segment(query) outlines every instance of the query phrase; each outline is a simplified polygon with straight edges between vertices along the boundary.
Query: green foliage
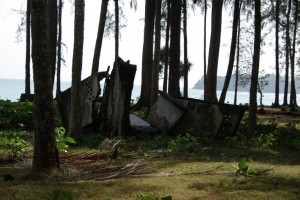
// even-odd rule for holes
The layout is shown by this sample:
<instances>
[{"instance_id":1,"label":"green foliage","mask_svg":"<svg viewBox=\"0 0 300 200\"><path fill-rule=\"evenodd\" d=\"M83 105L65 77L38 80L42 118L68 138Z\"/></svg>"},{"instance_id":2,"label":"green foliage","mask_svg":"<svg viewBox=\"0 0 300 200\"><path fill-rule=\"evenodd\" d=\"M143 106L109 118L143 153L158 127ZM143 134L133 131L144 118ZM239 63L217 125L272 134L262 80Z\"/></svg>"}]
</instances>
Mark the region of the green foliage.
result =
<instances>
[{"instance_id":1,"label":"green foliage","mask_svg":"<svg viewBox=\"0 0 300 200\"><path fill-rule=\"evenodd\" d=\"M253 169L250 169L248 164L245 159L243 159L239 161L236 172L237 174L241 174L246 176L254 174L257 174L257 170ZM250 160L248 161L252 162L254 161Z\"/></svg>"},{"instance_id":2,"label":"green foliage","mask_svg":"<svg viewBox=\"0 0 300 200\"><path fill-rule=\"evenodd\" d=\"M168 196L159 198L159 195L154 193L150 193L146 192L147 193L142 193L137 195L136 200L172 200L172 196Z\"/></svg>"},{"instance_id":3,"label":"green foliage","mask_svg":"<svg viewBox=\"0 0 300 200\"><path fill-rule=\"evenodd\" d=\"M297 128L296 124L289 122L284 127L280 127L278 130L278 146L280 147L284 147L289 149L298 150L300 149L300 132L299 128Z\"/></svg>"},{"instance_id":4,"label":"green foliage","mask_svg":"<svg viewBox=\"0 0 300 200\"><path fill-rule=\"evenodd\" d=\"M73 200L72 194L61 189L57 190L54 192L53 200Z\"/></svg>"},{"instance_id":5,"label":"green foliage","mask_svg":"<svg viewBox=\"0 0 300 200\"><path fill-rule=\"evenodd\" d=\"M26 131L0 131L0 146L5 147L7 147L12 154L16 156L20 156L24 154L28 149L29 145L25 140L28 140L32 138L32 134Z\"/></svg>"},{"instance_id":6,"label":"green foliage","mask_svg":"<svg viewBox=\"0 0 300 200\"><path fill-rule=\"evenodd\" d=\"M267 133L265 134L260 134L255 138L253 140L254 145L258 147L260 147L264 149L271 149L276 147L277 146L278 138L276 133Z\"/></svg>"},{"instance_id":7,"label":"green foliage","mask_svg":"<svg viewBox=\"0 0 300 200\"><path fill-rule=\"evenodd\" d=\"M10 138L3 137L0 137L0 146L5 146L9 147L12 154L16 156L18 156L23 155L26 150L27 150L29 145L27 144L29 143L25 142L26 141L22 139L18 136Z\"/></svg>"},{"instance_id":8,"label":"green foliage","mask_svg":"<svg viewBox=\"0 0 300 200\"><path fill-rule=\"evenodd\" d=\"M211 138L209 134L207 133L196 133L193 129L189 129L186 133L182 135L178 135L175 139L169 141L168 148L172 151L186 153L194 153L199 151L199 148L205 145L210 145L211 143Z\"/></svg>"},{"instance_id":9,"label":"green foliage","mask_svg":"<svg viewBox=\"0 0 300 200\"><path fill-rule=\"evenodd\" d=\"M63 127L59 127L55 129L56 137L57 148L59 151L63 151L67 152L67 150L69 147L68 143L71 144L76 144L76 141L71 137L66 135L65 133L65 129Z\"/></svg>"},{"instance_id":10,"label":"green foliage","mask_svg":"<svg viewBox=\"0 0 300 200\"><path fill-rule=\"evenodd\" d=\"M232 148L230 147L235 148L244 148L248 146L247 143L248 145L248 138L243 134L236 134L238 135L230 136L226 137L225 140L225 144L226 146Z\"/></svg>"},{"instance_id":11,"label":"green foliage","mask_svg":"<svg viewBox=\"0 0 300 200\"><path fill-rule=\"evenodd\" d=\"M20 102L16 103L8 101L0 100L0 128L4 129L11 129L20 128L33 129L34 127L33 103L31 102Z\"/></svg>"}]
</instances>

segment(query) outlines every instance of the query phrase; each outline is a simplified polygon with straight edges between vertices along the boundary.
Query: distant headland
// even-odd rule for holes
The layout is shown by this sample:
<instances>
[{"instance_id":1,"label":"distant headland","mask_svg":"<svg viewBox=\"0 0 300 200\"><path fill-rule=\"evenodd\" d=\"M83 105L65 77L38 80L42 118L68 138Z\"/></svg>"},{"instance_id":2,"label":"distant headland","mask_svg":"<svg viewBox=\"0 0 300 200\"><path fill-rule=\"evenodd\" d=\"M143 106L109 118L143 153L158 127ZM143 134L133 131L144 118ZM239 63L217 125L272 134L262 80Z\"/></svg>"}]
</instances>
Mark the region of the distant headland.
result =
<instances>
[{"instance_id":1,"label":"distant headland","mask_svg":"<svg viewBox=\"0 0 300 200\"><path fill-rule=\"evenodd\" d=\"M275 93L275 74L270 74L268 78L267 77L268 85L266 85L262 91L265 93ZM225 80L225 76L217 76L217 91L222 91L223 85ZM204 77L202 76L200 80L194 85L193 89L198 89L203 90L204 88ZM231 79L228 89L228 91L234 91L235 87L235 76L232 76ZM281 77L280 79L279 88L280 93L283 93L284 91L284 78ZM249 91L250 89L250 85L248 85L244 87L240 86L238 86L238 91L245 92ZM296 85L296 90L300 89L299 88L300 82L299 78L297 78L295 79ZM290 80L289 82L289 90L290 88Z\"/></svg>"}]
</instances>

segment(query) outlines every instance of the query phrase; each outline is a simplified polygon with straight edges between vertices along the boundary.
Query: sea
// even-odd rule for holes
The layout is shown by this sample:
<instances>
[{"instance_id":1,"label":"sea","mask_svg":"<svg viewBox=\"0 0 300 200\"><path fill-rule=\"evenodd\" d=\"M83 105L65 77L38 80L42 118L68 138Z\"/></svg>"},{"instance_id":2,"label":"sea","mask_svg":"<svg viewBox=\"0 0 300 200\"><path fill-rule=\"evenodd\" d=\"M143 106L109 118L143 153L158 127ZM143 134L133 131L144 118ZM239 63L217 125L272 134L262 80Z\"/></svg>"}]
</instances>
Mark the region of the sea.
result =
<instances>
[{"instance_id":1,"label":"sea","mask_svg":"<svg viewBox=\"0 0 300 200\"><path fill-rule=\"evenodd\" d=\"M20 96L25 90L25 80L17 79L10 79L0 78L0 99L4 100L8 100L14 102L19 100ZM189 98L203 99L204 95L204 91L198 89L188 88L188 94ZM237 101L238 104L245 104L249 102L249 92L238 92ZM271 105L275 98L275 93L263 93L263 105ZM141 86L135 84L132 91L132 95L131 99L136 102L140 95ZM227 96L225 102L230 104L234 104L234 91L228 91ZM63 91L67 89L71 86L71 82L61 82L61 90ZM279 99L281 105L283 102L283 94L280 94ZM297 102L300 106L300 93L297 96ZM32 80L31 82L31 94L34 90L33 88L34 86ZM222 91L217 91L218 98ZM54 86L53 94L55 94L56 89ZM257 97L260 97L258 93ZM258 102L259 105L259 98ZM103 87L103 85L100 86Z\"/></svg>"}]
</instances>

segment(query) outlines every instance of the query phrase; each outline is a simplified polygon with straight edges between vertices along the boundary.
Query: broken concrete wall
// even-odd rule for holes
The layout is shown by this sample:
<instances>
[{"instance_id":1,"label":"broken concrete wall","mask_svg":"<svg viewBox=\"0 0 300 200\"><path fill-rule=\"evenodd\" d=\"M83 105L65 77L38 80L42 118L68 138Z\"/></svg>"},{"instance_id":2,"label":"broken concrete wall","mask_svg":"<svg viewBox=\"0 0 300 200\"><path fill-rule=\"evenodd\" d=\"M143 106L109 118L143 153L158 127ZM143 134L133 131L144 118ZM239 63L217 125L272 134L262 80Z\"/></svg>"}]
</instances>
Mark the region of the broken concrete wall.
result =
<instances>
[{"instance_id":1,"label":"broken concrete wall","mask_svg":"<svg viewBox=\"0 0 300 200\"><path fill-rule=\"evenodd\" d=\"M223 104L213 103L195 99L187 98L182 98L174 99L170 96L163 92L159 92L160 94L158 99L156 103L151 110L148 121L149 121L151 125L165 132L172 134L179 134L183 133L189 129L192 129L200 133L208 133L215 137L223 137L235 134L245 111L244 107L227 104Z\"/></svg>"},{"instance_id":2,"label":"broken concrete wall","mask_svg":"<svg viewBox=\"0 0 300 200\"><path fill-rule=\"evenodd\" d=\"M203 133L209 133L214 136L216 136L223 120L223 115L218 106L214 104L208 103L203 101L199 101L195 99L185 99L181 98L183 99L176 99L178 103L185 107L186 111L185 113L177 123L172 127L171 131L177 133L182 133L188 129L193 129L198 132Z\"/></svg>"},{"instance_id":3,"label":"broken concrete wall","mask_svg":"<svg viewBox=\"0 0 300 200\"><path fill-rule=\"evenodd\" d=\"M81 126L84 127L92 123L93 119L93 115L94 105L96 100L100 94L100 83L99 83L103 78L107 76L107 72L98 72L100 73L96 73L89 77L81 81L81 104L82 122ZM70 113L71 99L71 88L70 88L62 92L61 91L59 103L61 109L61 115L64 127L68 130Z\"/></svg>"},{"instance_id":4,"label":"broken concrete wall","mask_svg":"<svg viewBox=\"0 0 300 200\"><path fill-rule=\"evenodd\" d=\"M185 108L178 105L174 99L168 95L164 93L160 92L160 94L157 101L153 106L151 109L148 120L151 125L163 131L164 132L169 132L171 128L175 125L184 113L185 112Z\"/></svg>"}]
</instances>

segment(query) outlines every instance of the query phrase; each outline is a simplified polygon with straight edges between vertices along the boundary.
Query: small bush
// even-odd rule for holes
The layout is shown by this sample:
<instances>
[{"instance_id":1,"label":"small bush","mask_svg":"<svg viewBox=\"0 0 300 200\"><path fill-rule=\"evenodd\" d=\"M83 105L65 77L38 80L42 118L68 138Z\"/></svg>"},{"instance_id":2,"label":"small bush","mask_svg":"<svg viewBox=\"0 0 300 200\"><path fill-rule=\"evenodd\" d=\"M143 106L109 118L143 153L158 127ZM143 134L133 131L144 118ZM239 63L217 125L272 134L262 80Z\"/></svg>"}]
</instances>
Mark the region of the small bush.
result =
<instances>
[{"instance_id":1,"label":"small bush","mask_svg":"<svg viewBox=\"0 0 300 200\"><path fill-rule=\"evenodd\" d=\"M175 139L171 140L168 145L168 148L172 151L184 153L190 153L199 152L199 148L211 144L212 139L208 133L198 133L193 130L194 129L188 129L186 133L182 135L178 135Z\"/></svg>"},{"instance_id":2,"label":"small bush","mask_svg":"<svg viewBox=\"0 0 300 200\"><path fill-rule=\"evenodd\" d=\"M5 129L18 129L22 128L29 129L33 129L34 127L33 103L31 102L20 102L16 103L8 101L0 100L0 128Z\"/></svg>"}]
</instances>

